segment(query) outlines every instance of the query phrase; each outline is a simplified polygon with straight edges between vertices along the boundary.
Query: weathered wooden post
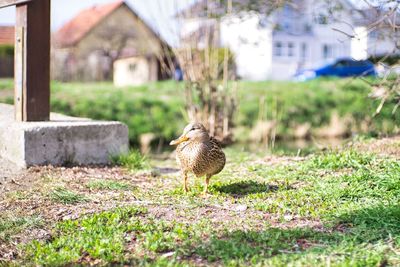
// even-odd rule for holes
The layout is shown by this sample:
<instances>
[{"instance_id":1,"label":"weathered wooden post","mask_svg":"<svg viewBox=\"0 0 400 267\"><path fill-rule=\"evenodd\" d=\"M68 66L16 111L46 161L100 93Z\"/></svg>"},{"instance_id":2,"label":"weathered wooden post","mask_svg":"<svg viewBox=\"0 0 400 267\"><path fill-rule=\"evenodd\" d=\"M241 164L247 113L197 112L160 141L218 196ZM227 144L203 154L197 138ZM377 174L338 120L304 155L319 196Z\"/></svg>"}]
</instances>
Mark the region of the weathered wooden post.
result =
<instances>
[{"instance_id":1,"label":"weathered wooden post","mask_svg":"<svg viewBox=\"0 0 400 267\"><path fill-rule=\"evenodd\" d=\"M50 110L50 0L0 0L0 8L10 6L16 6L15 49L15 69L14 73L15 94L14 92L15 118L18 121L45 121L49 120Z\"/></svg>"}]
</instances>

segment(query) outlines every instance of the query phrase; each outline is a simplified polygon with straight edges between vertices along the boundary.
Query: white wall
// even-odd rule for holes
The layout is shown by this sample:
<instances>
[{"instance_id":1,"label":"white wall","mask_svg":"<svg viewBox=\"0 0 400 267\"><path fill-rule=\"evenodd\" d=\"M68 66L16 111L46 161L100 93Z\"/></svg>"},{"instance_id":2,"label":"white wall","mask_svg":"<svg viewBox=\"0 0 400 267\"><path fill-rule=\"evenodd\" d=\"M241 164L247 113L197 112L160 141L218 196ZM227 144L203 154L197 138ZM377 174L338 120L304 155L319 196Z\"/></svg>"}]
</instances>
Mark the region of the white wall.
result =
<instances>
[{"instance_id":1,"label":"white wall","mask_svg":"<svg viewBox=\"0 0 400 267\"><path fill-rule=\"evenodd\" d=\"M393 29L379 29L378 31L374 31L369 33L368 37L368 55L377 56L383 56L393 54L400 54L400 49L396 47L396 43L400 38L400 34L393 31Z\"/></svg>"},{"instance_id":2,"label":"white wall","mask_svg":"<svg viewBox=\"0 0 400 267\"><path fill-rule=\"evenodd\" d=\"M354 30L354 38L352 38L351 43L351 57L356 60L364 60L368 58L368 32L366 28L367 27L356 27Z\"/></svg>"},{"instance_id":3,"label":"white wall","mask_svg":"<svg viewBox=\"0 0 400 267\"><path fill-rule=\"evenodd\" d=\"M221 42L222 46L228 46L235 56L237 71L237 75L243 79L248 80L264 80L270 78L272 63L271 28L265 27L259 27L259 17L254 14L248 14L241 16L232 16L224 18L221 23Z\"/></svg>"},{"instance_id":4,"label":"white wall","mask_svg":"<svg viewBox=\"0 0 400 267\"><path fill-rule=\"evenodd\" d=\"M215 19L201 18L185 18L179 33L181 42L179 43L183 47L190 48L205 49L209 40L204 36L196 37L192 37L202 28L207 28L211 31L213 27L217 27L217 22ZM209 34L213 34L211 32Z\"/></svg>"},{"instance_id":5,"label":"white wall","mask_svg":"<svg viewBox=\"0 0 400 267\"><path fill-rule=\"evenodd\" d=\"M151 60L149 60L144 57L133 57L131 58L127 58L114 61L114 85L119 87L124 86L130 86L141 85L150 81L154 81L154 76L152 72L153 68L156 63Z\"/></svg>"}]
</instances>

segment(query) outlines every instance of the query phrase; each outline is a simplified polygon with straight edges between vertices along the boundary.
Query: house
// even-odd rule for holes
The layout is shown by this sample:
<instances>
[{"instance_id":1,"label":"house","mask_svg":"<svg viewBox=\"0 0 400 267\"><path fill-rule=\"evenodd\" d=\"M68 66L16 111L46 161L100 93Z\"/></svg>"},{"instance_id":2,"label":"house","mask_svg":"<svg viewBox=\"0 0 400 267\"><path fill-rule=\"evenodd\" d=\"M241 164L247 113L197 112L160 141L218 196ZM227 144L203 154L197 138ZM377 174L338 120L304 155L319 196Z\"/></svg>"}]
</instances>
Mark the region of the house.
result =
<instances>
[{"instance_id":1,"label":"house","mask_svg":"<svg viewBox=\"0 0 400 267\"><path fill-rule=\"evenodd\" d=\"M107 4L94 6L81 12L57 31L53 38L53 77L58 80L67 81L73 80L94 81L110 80L114 77L115 84L120 86L141 84L145 82L168 78L167 73L162 70L165 51L169 49L167 44L123 1L118 1ZM142 76L143 72L147 75Z\"/></svg>"},{"instance_id":2,"label":"house","mask_svg":"<svg viewBox=\"0 0 400 267\"><path fill-rule=\"evenodd\" d=\"M14 46L15 38L14 34L15 30L14 31L14 26L0 26L0 78L3 77L13 77L14 69L14 56L13 58L14 50Z\"/></svg>"},{"instance_id":3,"label":"house","mask_svg":"<svg viewBox=\"0 0 400 267\"><path fill-rule=\"evenodd\" d=\"M349 57L359 60L367 58L377 51L372 49L372 40L367 27L363 20L363 13L346 0L321 1L313 0L293 0L270 11L266 17L255 11L234 12L231 16L226 14L221 17L211 16L204 17L205 1L199 1L190 11L191 16L185 15L182 33L183 45L189 44L185 39L195 35L191 31L204 32L203 28L218 29L218 37L214 37L221 47L228 47L235 54L237 74L240 78L248 80L264 80L268 79L279 80L290 79L300 69L316 67L342 57ZM199 36L198 43L205 44L204 35ZM381 48L380 53L388 52L389 48ZM375 47L381 47L382 42L375 43ZM203 3L203 8L198 7Z\"/></svg>"}]
</instances>

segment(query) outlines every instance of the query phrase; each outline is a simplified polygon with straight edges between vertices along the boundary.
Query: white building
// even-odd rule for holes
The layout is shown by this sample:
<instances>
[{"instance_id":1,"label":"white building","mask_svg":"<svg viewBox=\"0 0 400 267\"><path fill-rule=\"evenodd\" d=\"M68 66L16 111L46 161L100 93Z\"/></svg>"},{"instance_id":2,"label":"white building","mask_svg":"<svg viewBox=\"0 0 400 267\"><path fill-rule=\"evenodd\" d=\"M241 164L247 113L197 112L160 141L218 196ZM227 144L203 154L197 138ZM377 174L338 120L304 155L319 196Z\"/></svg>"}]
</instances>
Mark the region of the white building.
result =
<instances>
[{"instance_id":1,"label":"white building","mask_svg":"<svg viewBox=\"0 0 400 267\"><path fill-rule=\"evenodd\" d=\"M228 46L236 58L237 75L246 80L265 80L269 79L280 80L290 79L300 69L314 68L343 57L348 57L358 60L366 59L370 54L388 52L390 45L381 46L382 42L370 36L362 22L362 14L346 0L334 0L330 2L314 0L295 0L277 10L267 17L263 17L253 11L224 17L219 21L219 46ZM186 34L193 29L198 29L210 24L210 19L192 18L182 32Z\"/></svg>"}]
</instances>

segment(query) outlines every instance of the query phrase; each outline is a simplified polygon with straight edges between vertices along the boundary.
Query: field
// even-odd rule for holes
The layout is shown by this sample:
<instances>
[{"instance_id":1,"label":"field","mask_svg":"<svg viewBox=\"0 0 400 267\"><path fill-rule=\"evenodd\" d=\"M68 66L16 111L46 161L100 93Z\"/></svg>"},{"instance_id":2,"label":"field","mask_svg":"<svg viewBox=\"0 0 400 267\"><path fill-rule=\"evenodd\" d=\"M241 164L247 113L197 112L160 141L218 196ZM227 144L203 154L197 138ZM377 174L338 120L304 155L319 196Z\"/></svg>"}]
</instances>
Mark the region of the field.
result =
<instances>
[{"instance_id":1,"label":"field","mask_svg":"<svg viewBox=\"0 0 400 267\"><path fill-rule=\"evenodd\" d=\"M400 112L392 113L394 105L389 99L380 114L373 115L380 102L369 97L371 90L363 80L334 80L328 79L296 84L285 82L239 82L239 108L236 120L236 139L249 142L249 137L260 121L277 121L276 135L286 145L298 125L310 124L312 136L333 124L344 123L346 136L363 134L337 149L317 150L290 155L272 154L257 143L258 151L250 153L241 142L224 149L227 156L227 164L221 173L212 178L208 197L201 196L204 180L190 177L190 193L183 192L182 180L173 154L168 152L146 158L133 149L129 155L114 158L111 166L63 167L36 167L23 171L10 170L0 182L0 266L72 266L76 265L115 266L133 265L142 266L400 266L400 137L377 139L373 137L396 133L400 124ZM72 84L52 83L52 110L70 115L125 122L129 126L132 148L137 146L139 136L144 133L154 133L160 140L169 141L180 132L185 123L183 84L167 81L138 87L116 88L109 83L86 84L80 83ZM0 80L0 102L12 103L12 80ZM339 116L339 122L332 123L334 116Z\"/></svg>"},{"instance_id":2,"label":"field","mask_svg":"<svg viewBox=\"0 0 400 267\"><path fill-rule=\"evenodd\" d=\"M190 179L191 191L187 194L182 191L182 181L172 157L149 161L135 155L119 162L123 166L87 168L57 168L53 167L33 168L19 174L0 188L0 265L11 266L29 265L40 266L125 264L147 266L324 266L400 266L400 160L400 139L372 140L351 144L340 150L322 152L305 157L282 157L250 154L229 148L225 149L229 161L223 172L212 179L209 197L200 197L203 183L201 179Z\"/></svg>"},{"instance_id":3,"label":"field","mask_svg":"<svg viewBox=\"0 0 400 267\"><path fill-rule=\"evenodd\" d=\"M238 110L235 122L236 126L235 137L241 141L249 141L251 134L257 126L260 121L273 121L277 123L273 133L280 139L292 139L296 134L296 129L305 125L310 128L310 135L315 136L323 131L330 136L335 130L335 126L339 125L343 129L338 133L339 137L363 134L374 136L396 133L400 124L400 113L392 113L396 103L389 99L380 114L374 115L380 101L370 98L371 88L364 80L349 80L327 79L302 83L280 82L238 82ZM52 83L52 111L69 115L86 117L105 120L118 120L128 124L130 131L130 140L133 145L138 144L139 136L145 133L153 133L161 142L172 139L179 133L187 120L185 116L184 93L184 84L171 81L165 81L136 87L116 88L110 83ZM12 103L12 80L0 80L0 102ZM332 121L334 116L338 117L338 121Z\"/></svg>"}]
</instances>

